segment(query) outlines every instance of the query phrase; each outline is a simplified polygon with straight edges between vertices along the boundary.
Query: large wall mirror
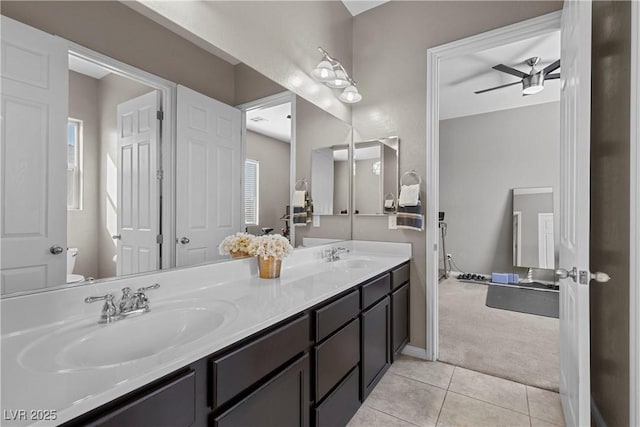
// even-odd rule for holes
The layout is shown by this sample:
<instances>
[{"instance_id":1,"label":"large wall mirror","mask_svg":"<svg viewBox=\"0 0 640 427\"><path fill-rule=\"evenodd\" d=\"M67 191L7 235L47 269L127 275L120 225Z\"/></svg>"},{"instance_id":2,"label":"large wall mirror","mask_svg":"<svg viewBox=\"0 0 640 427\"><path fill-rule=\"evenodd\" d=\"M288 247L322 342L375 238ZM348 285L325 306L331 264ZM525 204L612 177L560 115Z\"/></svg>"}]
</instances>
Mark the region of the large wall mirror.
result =
<instances>
[{"instance_id":1,"label":"large wall mirror","mask_svg":"<svg viewBox=\"0 0 640 427\"><path fill-rule=\"evenodd\" d=\"M544 269L555 270L558 251L554 220L553 191L552 187L539 187L535 188L513 188L513 266L531 269Z\"/></svg>"},{"instance_id":2,"label":"large wall mirror","mask_svg":"<svg viewBox=\"0 0 640 427\"><path fill-rule=\"evenodd\" d=\"M348 155L351 145L351 126L299 97L229 55L212 55L118 2L107 2L96 8L86 3L56 2L36 9L15 1L3 9L3 40L12 25L5 25L6 16L15 18L15 25L25 25L42 39L42 47L51 41L50 61L18 64L22 67L44 65L39 76L50 76L46 109L30 108L28 73L7 74L21 68L3 68L2 98L22 101L3 103L5 155L2 160L2 208L2 296L91 283L91 281L230 259L217 251L222 238L238 231L284 233L299 247L305 235L339 239L350 238L350 222L290 227L289 211L293 185L300 177L312 178L311 153L320 146L346 147ZM81 16L85 22L104 20L104 8L109 8L109 20L147 22L159 43L172 46L190 61L210 70L199 78L192 72L180 74L168 61L157 60L151 73L142 70L146 62L127 64L80 46L96 44L94 39L65 41L65 19L50 16ZM348 171L345 178L336 176L334 185L349 188ZM113 47L112 55L126 58L127 47ZM135 39L135 25L122 30L115 24L110 31L130 31ZM50 8L64 8L63 12L52 14Z\"/></svg>"},{"instance_id":3,"label":"large wall mirror","mask_svg":"<svg viewBox=\"0 0 640 427\"><path fill-rule=\"evenodd\" d=\"M398 137L386 137L377 139L364 141L358 141L354 143L353 162L354 173L353 186L353 197L354 215L383 215L385 199L397 201L399 185L398 187L399 172L398 167L399 141Z\"/></svg>"}]
</instances>

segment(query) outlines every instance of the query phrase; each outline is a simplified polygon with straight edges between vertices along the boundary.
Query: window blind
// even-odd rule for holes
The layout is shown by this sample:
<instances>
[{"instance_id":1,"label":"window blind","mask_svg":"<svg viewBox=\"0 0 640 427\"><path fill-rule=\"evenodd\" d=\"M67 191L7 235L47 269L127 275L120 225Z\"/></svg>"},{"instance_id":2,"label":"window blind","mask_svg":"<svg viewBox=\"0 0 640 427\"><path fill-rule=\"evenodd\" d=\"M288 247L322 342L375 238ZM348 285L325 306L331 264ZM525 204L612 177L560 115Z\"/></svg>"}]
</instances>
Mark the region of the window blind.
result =
<instances>
[{"instance_id":1,"label":"window blind","mask_svg":"<svg viewBox=\"0 0 640 427\"><path fill-rule=\"evenodd\" d=\"M259 211L259 162L255 160L247 159L245 161L244 199L245 219L245 223L249 225L258 225Z\"/></svg>"}]
</instances>

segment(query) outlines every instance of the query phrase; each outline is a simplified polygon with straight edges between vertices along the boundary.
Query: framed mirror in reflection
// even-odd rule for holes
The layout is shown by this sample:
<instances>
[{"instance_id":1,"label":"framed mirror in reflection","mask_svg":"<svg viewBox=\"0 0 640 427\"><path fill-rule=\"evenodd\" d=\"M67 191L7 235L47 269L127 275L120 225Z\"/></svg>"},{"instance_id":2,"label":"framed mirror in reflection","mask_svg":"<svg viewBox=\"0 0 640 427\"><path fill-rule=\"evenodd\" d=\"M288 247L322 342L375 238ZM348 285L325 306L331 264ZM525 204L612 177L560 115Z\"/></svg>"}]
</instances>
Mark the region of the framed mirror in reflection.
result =
<instances>
[{"instance_id":1,"label":"framed mirror in reflection","mask_svg":"<svg viewBox=\"0 0 640 427\"><path fill-rule=\"evenodd\" d=\"M243 132L242 110L235 106L286 92L292 101L297 98L275 82L243 64L199 49L160 26L157 33L170 40L182 56L217 73L215 88L208 72L204 81L192 73L168 72L156 63L153 74L2 16L2 38L33 52L46 52L49 61L26 62L21 54L12 57L15 62L4 68L2 77L16 84L1 86L3 99L20 101L3 103L2 220L1 296L90 283L90 279L100 280L230 259L218 253L218 246L225 236L253 227L254 234L264 233L263 228L287 234L286 216L295 175L295 132L288 142L271 135L269 143L282 145L263 156L267 144L265 134ZM321 136L316 127L327 128L327 113L305 101L303 121L297 121L296 102L291 101L283 121L290 129L297 124L298 134ZM138 12L113 2L111 19ZM40 84L42 91L36 94L25 78L35 75L50 79ZM306 157L319 142L306 137L297 151ZM12 6L16 15L45 12L24 9L17 3ZM64 22L53 19L47 24L64 35ZM74 3L55 4L73 16ZM24 30L33 34L34 46L25 45ZM311 175L303 163L299 170L300 177ZM174 83L157 75L179 75ZM278 178L263 175L277 167ZM98 9L85 9L84 14L97 13ZM87 22L103 16L84 16ZM341 137L334 144L344 144Z\"/></svg>"},{"instance_id":2,"label":"framed mirror in reflection","mask_svg":"<svg viewBox=\"0 0 640 427\"><path fill-rule=\"evenodd\" d=\"M314 215L347 215L349 211L349 145L336 145L331 147L317 148L312 151L312 160L311 164L312 174L312 192L314 203Z\"/></svg>"},{"instance_id":3,"label":"framed mirror in reflection","mask_svg":"<svg viewBox=\"0 0 640 427\"><path fill-rule=\"evenodd\" d=\"M354 143L353 164L354 171L353 178L353 187L352 191L353 197L354 215L383 215L385 210L385 203L390 204L391 200L397 201L399 172L398 168L399 146L399 141L398 137L393 136Z\"/></svg>"},{"instance_id":4,"label":"framed mirror in reflection","mask_svg":"<svg viewBox=\"0 0 640 427\"><path fill-rule=\"evenodd\" d=\"M538 187L534 188L513 188L513 266L531 269L555 269L558 254L558 250L554 217L553 189L549 187Z\"/></svg>"}]
</instances>

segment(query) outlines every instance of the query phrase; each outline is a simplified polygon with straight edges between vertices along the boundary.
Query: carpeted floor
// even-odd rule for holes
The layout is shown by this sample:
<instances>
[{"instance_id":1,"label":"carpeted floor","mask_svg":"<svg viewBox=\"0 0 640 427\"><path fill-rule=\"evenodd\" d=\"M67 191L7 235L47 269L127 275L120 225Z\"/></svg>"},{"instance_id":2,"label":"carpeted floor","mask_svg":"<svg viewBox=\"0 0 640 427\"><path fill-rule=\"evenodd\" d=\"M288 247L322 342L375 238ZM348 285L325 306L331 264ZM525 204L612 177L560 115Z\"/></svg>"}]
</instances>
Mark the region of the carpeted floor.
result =
<instances>
[{"instance_id":1,"label":"carpeted floor","mask_svg":"<svg viewBox=\"0 0 640 427\"><path fill-rule=\"evenodd\" d=\"M521 383L554 391L559 390L559 358L558 343L559 323L557 319L490 308L485 305L488 286L484 285L459 282L455 279L450 278L439 283L439 337L440 349L439 360L454 365L512 380Z\"/></svg>"}]
</instances>

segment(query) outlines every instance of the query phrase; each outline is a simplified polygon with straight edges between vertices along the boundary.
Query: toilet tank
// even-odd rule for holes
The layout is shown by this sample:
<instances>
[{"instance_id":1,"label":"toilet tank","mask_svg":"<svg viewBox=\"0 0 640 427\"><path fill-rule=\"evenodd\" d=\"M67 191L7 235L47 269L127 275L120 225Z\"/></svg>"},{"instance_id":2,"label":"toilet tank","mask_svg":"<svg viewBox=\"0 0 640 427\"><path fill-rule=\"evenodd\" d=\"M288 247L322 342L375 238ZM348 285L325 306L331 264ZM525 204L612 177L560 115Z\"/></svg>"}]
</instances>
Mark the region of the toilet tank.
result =
<instances>
[{"instance_id":1,"label":"toilet tank","mask_svg":"<svg viewBox=\"0 0 640 427\"><path fill-rule=\"evenodd\" d=\"M67 251L67 274L69 274L73 273L73 270L75 266L76 258L78 254L78 248L68 248Z\"/></svg>"}]
</instances>

